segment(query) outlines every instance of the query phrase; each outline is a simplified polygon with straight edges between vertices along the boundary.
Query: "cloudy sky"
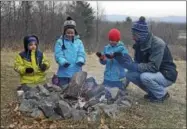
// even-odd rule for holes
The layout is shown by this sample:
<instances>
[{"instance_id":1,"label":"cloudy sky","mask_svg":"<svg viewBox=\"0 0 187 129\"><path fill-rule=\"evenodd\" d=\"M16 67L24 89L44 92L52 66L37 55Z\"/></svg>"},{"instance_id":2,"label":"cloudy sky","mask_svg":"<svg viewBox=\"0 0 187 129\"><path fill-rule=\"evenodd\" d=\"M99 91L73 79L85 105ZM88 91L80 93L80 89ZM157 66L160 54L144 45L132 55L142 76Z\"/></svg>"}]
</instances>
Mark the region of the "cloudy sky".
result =
<instances>
[{"instance_id":1,"label":"cloudy sky","mask_svg":"<svg viewBox=\"0 0 187 129\"><path fill-rule=\"evenodd\" d=\"M98 1L99 5L104 9L104 13L107 14L116 14L134 16L140 16L140 15L157 17L168 16L186 16L186 1ZM96 1L88 1L95 10L96 8Z\"/></svg>"}]
</instances>

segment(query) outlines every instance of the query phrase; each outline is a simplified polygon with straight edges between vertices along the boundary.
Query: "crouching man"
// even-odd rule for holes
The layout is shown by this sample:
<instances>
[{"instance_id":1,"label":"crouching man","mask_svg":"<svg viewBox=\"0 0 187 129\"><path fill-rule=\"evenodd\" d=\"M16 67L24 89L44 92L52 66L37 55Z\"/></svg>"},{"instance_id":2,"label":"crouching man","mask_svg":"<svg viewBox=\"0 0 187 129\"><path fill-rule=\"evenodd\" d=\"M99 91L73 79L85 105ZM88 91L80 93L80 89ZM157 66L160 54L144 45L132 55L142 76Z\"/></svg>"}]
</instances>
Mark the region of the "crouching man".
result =
<instances>
[{"instance_id":1,"label":"crouching man","mask_svg":"<svg viewBox=\"0 0 187 129\"><path fill-rule=\"evenodd\" d=\"M176 70L176 65L174 64L172 56L168 47L166 43L160 38L155 36L148 30L148 26L146 22L144 17L140 17L140 19L132 25L132 32L133 38L135 41L135 45L134 43L133 47L135 51L134 60L133 62L131 58L128 54L124 55L120 54L114 58L125 68L128 69L128 73L126 74L126 78L131 82L138 86L139 87L147 93L144 97L146 99L151 101L152 102L162 102L168 98L169 94L166 90L167 87L172 85L176 81L178 73Z\"/></svg>"}]
</instances>

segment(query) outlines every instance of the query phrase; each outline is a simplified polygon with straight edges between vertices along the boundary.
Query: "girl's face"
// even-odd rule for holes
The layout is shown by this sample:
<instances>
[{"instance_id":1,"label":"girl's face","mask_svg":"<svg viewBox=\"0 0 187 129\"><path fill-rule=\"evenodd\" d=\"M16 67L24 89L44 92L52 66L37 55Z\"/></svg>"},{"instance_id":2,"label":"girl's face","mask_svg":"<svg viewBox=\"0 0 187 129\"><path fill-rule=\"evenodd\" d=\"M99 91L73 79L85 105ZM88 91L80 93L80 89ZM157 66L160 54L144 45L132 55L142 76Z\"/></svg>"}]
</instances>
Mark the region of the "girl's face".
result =
<instances>
[{"instance_id":1,"label":"girl's face","mask_svg":"<svg viewBox=\"0 0 187 129\"><path fill-rule=\"evenodd\" d=\"M65 33L66 37L70 40L72 40L74 38L75 34L75 30L73 29L67 29Z\"/></svg>"},{"instance_id":2,"label":"girl's face","mask_svg":"<svg viewBox=\"0 0 187 129\"><path fill-rule=\"evenodd\" d=\"M28 49L31 50L36 50L37 46L37 43L33 41L28 44Z\"/></svg>"},{"instance_id":3,"label":"girl's face","mask_svg":"<svg viewBox=\"0 0 187 129\"><path fill-rule=\"evenodd\" d=\"M116 41L110 41L110 45L112 46L116 46L118 42Z\"/></svg>"}]
</instances>

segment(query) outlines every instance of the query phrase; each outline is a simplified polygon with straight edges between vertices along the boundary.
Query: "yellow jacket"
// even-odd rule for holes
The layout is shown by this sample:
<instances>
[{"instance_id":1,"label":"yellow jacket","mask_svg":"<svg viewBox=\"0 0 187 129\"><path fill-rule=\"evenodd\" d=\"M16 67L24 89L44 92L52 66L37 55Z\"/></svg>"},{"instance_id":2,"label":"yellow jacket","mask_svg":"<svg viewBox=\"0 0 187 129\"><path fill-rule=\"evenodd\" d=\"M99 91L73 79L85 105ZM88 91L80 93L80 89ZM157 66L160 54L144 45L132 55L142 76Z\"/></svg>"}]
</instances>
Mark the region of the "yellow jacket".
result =
<instances>
[{"instance_id":1,"label":"yellow jacket","mask_svg":"<svg viewBox=\"0 0 187 129\"><path fill-rule=\"evenodd\" d=\"M50 66L50 64L48 60L47 60L45 55L42 52L38 51L32 51L30 54L26 52L22 52L17 55L15 59L14 68L14 70L20 74L20 80L21 84L37 84L42 83L46 81L46 73L41 71L39 65L40 64L46 64L48 70ZM26 68L33 68L34 70L34 72L32 73L27 73L25 72Z\"/></svg>"}]
</instances>

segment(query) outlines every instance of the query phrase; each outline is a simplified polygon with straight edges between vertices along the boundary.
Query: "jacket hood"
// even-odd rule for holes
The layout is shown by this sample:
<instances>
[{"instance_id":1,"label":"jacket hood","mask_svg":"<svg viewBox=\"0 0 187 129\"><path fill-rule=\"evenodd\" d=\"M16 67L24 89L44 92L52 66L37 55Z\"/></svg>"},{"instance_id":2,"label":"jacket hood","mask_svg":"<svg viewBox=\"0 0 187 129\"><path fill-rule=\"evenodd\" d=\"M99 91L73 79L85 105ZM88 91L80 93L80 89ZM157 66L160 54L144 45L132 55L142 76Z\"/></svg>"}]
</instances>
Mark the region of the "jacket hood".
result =
<instances>
[{"instance_id":1,"label":"jacket hood","mask_svg":"<svg viewBox=\"0 0 187 129\"><path fill-rule=\"evenodd\" d=\"M38 50L39 41L38 37L34 35L27 35L29 36L25 36L23 41L24 45L24 49L27 53L28 49L28 45L29 43L28 39L31 37L32 37L36 38L37 42L37 48Z\"/></svg>"}]
</instances>

